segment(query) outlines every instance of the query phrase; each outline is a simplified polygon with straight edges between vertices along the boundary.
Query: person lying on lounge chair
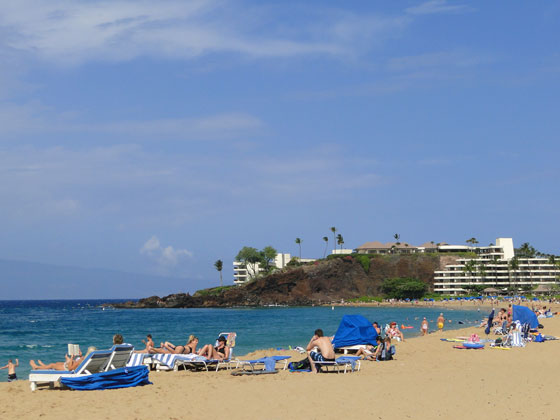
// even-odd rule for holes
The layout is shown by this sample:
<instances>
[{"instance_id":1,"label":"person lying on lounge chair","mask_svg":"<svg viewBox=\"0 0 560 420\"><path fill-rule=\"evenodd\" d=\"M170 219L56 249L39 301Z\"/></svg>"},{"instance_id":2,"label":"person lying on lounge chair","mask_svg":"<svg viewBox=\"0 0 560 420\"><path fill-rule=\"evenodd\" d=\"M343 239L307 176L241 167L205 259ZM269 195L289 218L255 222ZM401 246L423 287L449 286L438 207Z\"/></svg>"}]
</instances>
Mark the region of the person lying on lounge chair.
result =
<instances>
[{"instance_id":1,"label":"person lying on lounge chair","mask_svg":"<svg viewBox=\"0 0 560 420\"><path fill-rule=\"evenodd\" d=\"M376 356L378 347L382 344L383 340L381 336L379 334L376 339L377 344L375 345L377 346L369 345L364 346L366 347L361 347L354 356L363 356L364 359L373 361L376 360Z\"/></svg>"},{"instance_id":2,"label":"person lying on lounge chair","mask_svg":"<svg viewBox=\"0 0 560 420\"><path fill-rule=\"evenodd\" d=\"M226 337L222 335L218 339L218 346L213 346L210 344L205 345L198 353L198 355L205 357L212 360L224 360L229 359L230 351L229 347L226 346L227 341Z\"/></svg>"},{"instance_id":3,"label":"person lying on lounge chair","mask_svg":"<svg viewBox=\"0 0 560 420\"><path fill-rule=\"evenodd\" d=\"M321 329L316 329L314 335L309 342L306 349L308 352L308 358L311 365L311 371L315 373L319 373L319 368L315 362L331 362L335 361L335 354L331 339L330 337L325 337ZM318 347L318 351L314 350Z\"/></svg>"},{"instance_id":4,"label":"person lying on lounge chair","mask_svg":"<svg viewBox=\"0 0 560 420\"><path fill-rule=\"evenodd\" d=\"M37 360L38 363L35 363L34 360L30 360L30 364L33 370L53 369L54 370L65 370L72 371L76 369L84 359L86 357L92 352L98 349L94 346L88 348L86 355L83 358L81 352L75 359L73 354L72 356L65 355L65 362L57 362L48 364L44 364L41 360Z\"/></svg>"},{"instance_id":5,"label":"person lying on lounge chair","mask_svg":"<svg viewBox=\"0 0 560 420\"><path fill-rule=\"evenodd\" d=\"M187 342L184 346L182 345L175 345L170 342L161 343L161 348L151 348L150 353L178 354L187 354L196 353L196 348L198 344L198 339L195 335L190 335Z\"/></svg>"}]
</instances>

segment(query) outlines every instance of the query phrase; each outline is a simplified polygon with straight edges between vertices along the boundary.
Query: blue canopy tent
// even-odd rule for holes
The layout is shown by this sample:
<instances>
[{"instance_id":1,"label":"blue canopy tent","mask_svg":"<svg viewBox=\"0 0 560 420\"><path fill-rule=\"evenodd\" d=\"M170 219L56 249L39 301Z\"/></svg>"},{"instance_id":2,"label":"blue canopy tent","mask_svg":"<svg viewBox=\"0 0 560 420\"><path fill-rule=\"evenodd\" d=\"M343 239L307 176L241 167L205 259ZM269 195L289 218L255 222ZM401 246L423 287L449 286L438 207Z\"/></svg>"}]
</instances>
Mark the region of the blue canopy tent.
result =
<instances>
[{"instance_id":1,"label":"blue canopy tent","mask_svg":"<svg viewBox=\"0 0 560 420\"><path fill-rule=\"evenodd\" d=\"M518 321L522 324L529 323L532 329L538 328L539 323L538 322L537 315L530 309L524 306L513 305L513 311L512 315L513 321Z\"/></svg>"},{"instance_id":2,"label":"blue canopy tent","mask_svg":"<svg viewBox=\"0 0 560 420\"><path fill-rule=\"evenodd\" d=\"M360 315L344 315L333 339L333 346L336 348L365 344L369 344L373 345L376 343L377 333L370 322L364 317Z\"/></svg>"}]
</instances>

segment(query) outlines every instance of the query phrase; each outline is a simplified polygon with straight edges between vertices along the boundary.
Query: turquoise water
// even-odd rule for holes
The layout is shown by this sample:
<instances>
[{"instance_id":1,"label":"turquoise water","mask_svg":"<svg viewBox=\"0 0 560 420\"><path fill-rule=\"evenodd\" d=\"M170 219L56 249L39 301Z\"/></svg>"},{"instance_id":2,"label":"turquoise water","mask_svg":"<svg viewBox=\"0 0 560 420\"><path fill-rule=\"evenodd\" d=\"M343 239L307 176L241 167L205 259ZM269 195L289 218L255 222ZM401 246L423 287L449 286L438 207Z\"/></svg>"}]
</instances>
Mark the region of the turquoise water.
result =
<instances>
[{"instance_id":1,"label":"turquoise water","mask_svg":"<svg viewBox=\"0 0 560 420\"><path fill-rule=\"evenodd\" d=\"M400 324L413 325L414 329L404 331L405 337L411 337L418 334L421 319L425 316L431 321L431 328L435 328L435 319L443 309L431 307L401 308L365 307L313 307L236 308L226 309L153 309L131 310L102 309L100 303L108 302L91 300L68 301L0 301L0 365L5 365L8 359L19 358L18 377L26 379L29 372L29 359L40 359L45 363L63 360L69 343L79 344L83 352L90 346L107 349L112 343L112 336L116 333L122 334L127 342L144 349L141 340L150 332L156 344L166 340L178 344L183 344L190 333L200 337L200 344L213 343L221 331L235 331L237 335L236 355L242 355L257 349L305 346L316 328L322 328L327 335L334 334L343 315L348 314L360 314L383 325L393 320ZM445 328L460 328L475 323L488 314L473 309L455 310L445 308L443 313L450 322ZM7 381L5 370L0 372L0 381Z\"/></svg>"}]
</instances>

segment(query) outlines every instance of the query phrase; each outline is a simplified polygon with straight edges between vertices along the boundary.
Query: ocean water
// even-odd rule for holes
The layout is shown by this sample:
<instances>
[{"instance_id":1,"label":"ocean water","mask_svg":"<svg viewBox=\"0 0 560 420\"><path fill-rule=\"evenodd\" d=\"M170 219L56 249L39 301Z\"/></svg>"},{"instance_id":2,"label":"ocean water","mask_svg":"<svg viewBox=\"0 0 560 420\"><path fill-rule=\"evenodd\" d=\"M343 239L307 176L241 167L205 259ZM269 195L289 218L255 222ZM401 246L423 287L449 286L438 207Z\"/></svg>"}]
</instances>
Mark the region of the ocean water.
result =
<instances>
[{"instance_id":1,"label":"ocean water","mask_svg":"<svg viewBox=\"0 0 560 420\"><path fill-rule=\"evenodd\" d=\"M189 334L198 335L201 345L214 342L221 331L233 331L237 333L235 355L242 355L258 349L305 346L316 328L322 328L327 335L334 334L343 315L350 314L360 314L382 326L391 321L415 327L404 331L405 337L418 336L421 318L426 316L431 323L429 328L434 329L437 316L443 311L445 316L452 323L446 323L446 329L459 328L474 324L487 315L486 311L479 312L476 308L453 309L424 306L411 308L363 307L299 307L204 309L103 309L100 305L108 300L70 300L52 301L0 301L0 366L4 366L8 360L18 358L20 363L17 373L20 379L27 379L30 359L40 359L46 363L64 360L68 343L79 344L83 352L90 346L109 348L112 344L112 336L116 333L122 334L127 342L144 349L141 341L149 332L157 345L162 341L170 341L176 344L184 344ZM0 372L0 381L7 381L7 369Z\"/></svg>"}]
</instances>

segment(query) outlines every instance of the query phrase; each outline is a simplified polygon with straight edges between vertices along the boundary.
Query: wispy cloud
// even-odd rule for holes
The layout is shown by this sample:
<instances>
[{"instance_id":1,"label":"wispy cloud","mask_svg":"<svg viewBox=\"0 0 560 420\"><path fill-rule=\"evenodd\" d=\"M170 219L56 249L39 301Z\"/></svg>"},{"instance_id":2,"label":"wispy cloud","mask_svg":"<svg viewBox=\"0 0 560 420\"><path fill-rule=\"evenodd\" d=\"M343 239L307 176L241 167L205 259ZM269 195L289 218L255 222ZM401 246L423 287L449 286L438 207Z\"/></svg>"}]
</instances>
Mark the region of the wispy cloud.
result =
<instances>
[{"instance_id":1,"label":"wispy cloud","mask_svg":"<svg viewBox=\"0 0 560 420\"><path fill-rule=\"evenodd\" d=\"M180 260L186 257L192 257L193 253L185 249L176 249L172 246L162 246L158 238L154 235L144 243L140 250L140 254L145 255L157 261L161 266L174 266L178 264Z\"/></svg>"},{"instance_id":2,"label":"wispy cloud","mask_svg":"<svg viewBox=\"0 0 560 420\"><path fill-rule=\"evenodd\" d=\"M417 71L428 68L459 67L470 67L475 66L484 61L489 59L478 55L461 51L444 51L442 52L433 52L407 56L396 57L389 59L386 65L387 70L392 71Z\"/></svg>"},{"instance_id":3,"label":"wispy cloud","mask_svg":"<svg viewBox=\"0 0 560 420\"><path fill-rule=\"evenodd\" d=\"M473 10L470 6L463 4L450 4L445 0L430 0L417 6L410 7L405 9L406 13L415 15L437 14L442 13L460 13L469 11Z\"/></svg>"},{"instance_id":4,"label":"wispy cloud","mask_svg":"<svg viewBox=\"0 0 560 420\"><path fill-rule=\"evenodd\" d=\"M228 212L222 203L227 202L229 206L247 206L249 202L256 208L264 203L283 203L287 199L296 199L301 202L350 197L359 192L374 189L387 182L387 178L376 170L378 166L375 161L336 150L321 153L315 150L299 150L297 158L288 152L276 151L272 154L258 147L249 153L226 153L210 155L204 152L178 151L171 155L151 151L137 145L73 149L62 147L43 148L29 147L0 149L0 220L7 223L26 224L33 222L49 222L52 218L69 215L83 223L109 223L124 229L144 229L176 226Z\"/></svg>"},{"instance_id":5,"label":"wispy cloud","mask_svg":"<svg viewBox=\"0 0 560 420\"><path fill-rule=\"evenodd\" d=\"M248 10L247 6L240 3L227 3L217 0L200 0L185 2L174 0L164 0L156 2L127 0L78 2L67 0L40 1L36 0L21 0L4 5L0 19L1 46L43 58L57 64L79 64L89 60L127 61L142 56L149 56L187 59L210 53L229 52L258 57L283 57L316 54L336 56L354 53L358 45L366 41L376 40L393 33L404 24L405 18L393 18L358 16L348 13L333 14L320 22L312 8L306 9L308 25L277 28L271 16L264 16L266 8L256 11ZM256 14L260 14L259 19L250 18Z\"/></svg>"},{"instance_id":6,"label":"wispy cloud","mask_svg":"<svg viewBox=\"0 0 560 420\"><path fill-rule=\"evenodd\" d=\"M35 101L22 104L15 104L8 102L0 103L0 123L5 139L8 134L15 135L64 133L78 136L84 133L98 133L133 138L137 141L142 140L176 140L183 141L228 140L256 133L264 128L264 123L256 117L247 113L235 112L196 117L166 118L147 120L125 120L109 122L86 122L87 115L58 112Z\"/></svg>"}]
</instances>

